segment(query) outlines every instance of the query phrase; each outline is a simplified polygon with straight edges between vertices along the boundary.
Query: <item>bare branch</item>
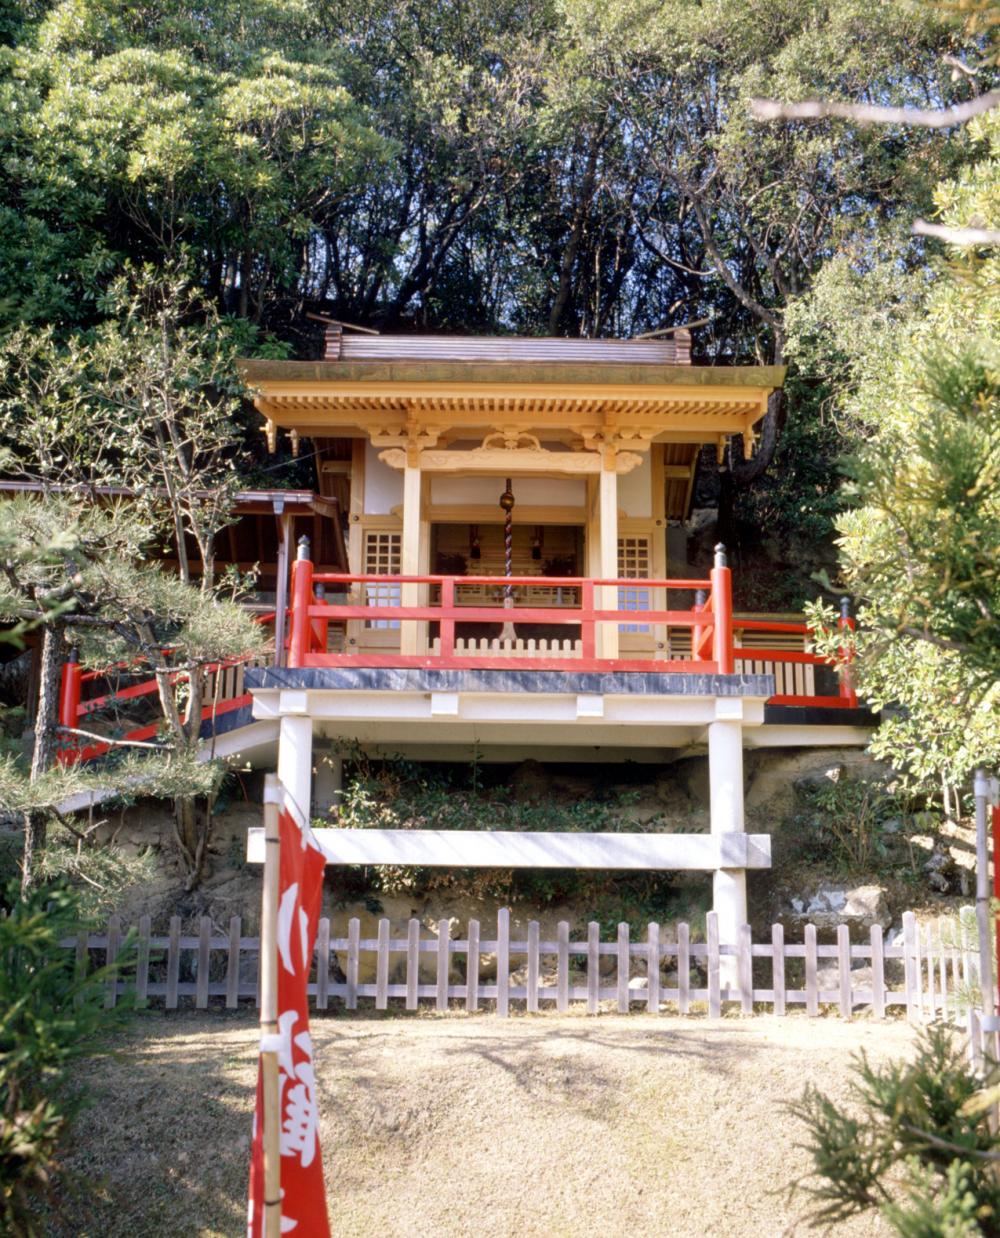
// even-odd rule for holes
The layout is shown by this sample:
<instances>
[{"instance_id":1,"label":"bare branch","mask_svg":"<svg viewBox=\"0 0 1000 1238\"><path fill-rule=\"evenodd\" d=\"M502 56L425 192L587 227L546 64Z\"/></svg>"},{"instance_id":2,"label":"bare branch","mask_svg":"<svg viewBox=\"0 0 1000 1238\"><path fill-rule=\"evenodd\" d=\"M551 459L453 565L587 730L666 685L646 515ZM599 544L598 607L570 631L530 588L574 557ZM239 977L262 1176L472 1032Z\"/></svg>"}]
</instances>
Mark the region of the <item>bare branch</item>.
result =
<instances>
[{"instance_id":1,"label":"bare branch","mask_svg":"<svg viewBox=\"0 0 1000 1238\"><path fill-rule=\"evenodd\" d=\"M71 727L60 726L56 728L58 734L74 736L90 739L109 746L122 747L129 747L152 750L163 753L167 748L162 744L111 738L107 736Z\"/></svg>"},{"instance_id":2,"label":"bare branch","mask_svg":"<svg viewBox=\"0 0 1000 1238\"><path fill-rule=\"evenodd\" d=\"M962 74L970 78L974 78L978 76L980 71L969 66L950 53L946 53L942 57L943 62Z\"/></svg>"},{"instance_id":3,"label":"bare branch","mask_svg":"<svg viewBox=\"0 0 1000 1238\"><path fill-rule=\"evenodd\" d=\"M1000 105L1000 90L992 90L964 103L941 109L922 109L854 104L836 101L809 100L796 103L783 103L777 100L751 99L750 108L752 117L760 121L814 119L828 117L848 119L867 125L879 124L900 125L938 129L959 125Z\"/></svg>"},{"instance_id":4,"label":"bare branch","mask_svg":"<svg viewBox=\"0 0 1000 1238\"><path fill-rule=\"evenodd\" d=\"M911 230L913 234L936 238L960 246L1000 245L1000 231L980 228L955 228L929 223L919 218L914 221Z\"/></svg>"}]
</instances>

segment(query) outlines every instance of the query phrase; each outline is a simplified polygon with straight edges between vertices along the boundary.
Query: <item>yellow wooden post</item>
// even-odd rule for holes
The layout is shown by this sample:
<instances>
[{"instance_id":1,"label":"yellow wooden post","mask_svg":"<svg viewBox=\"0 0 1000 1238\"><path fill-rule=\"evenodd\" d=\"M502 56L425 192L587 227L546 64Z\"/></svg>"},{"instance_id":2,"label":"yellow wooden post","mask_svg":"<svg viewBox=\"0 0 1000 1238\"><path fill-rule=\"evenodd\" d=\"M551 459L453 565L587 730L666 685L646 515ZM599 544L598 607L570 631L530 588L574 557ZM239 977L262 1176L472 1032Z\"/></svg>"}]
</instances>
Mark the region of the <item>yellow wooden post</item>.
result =
<instances>
[{"instance_id":1,"label":"yellow wooden post","mask_svg":"<svg viewBox=\"0 0 1000 1238\"><path fill-rule=\"evenodd\" d=\"M652 528L650 543L650 561L649 574L654 578L670 577L667 551L664 450L662 444L652 444L650 473ZM656 659L671 657L670 644L670 631L666 625L654 625L653 632ZM650 607L655 610L667 610L670 600L666 590L655 590L650 592Z\"/></svg>"},{"instance_id":2,"label":"yellow wooden post","mask_svg":"<svg viewBox=\"0 0 1000 1238\"><path fill-rule=\"evenodd\" d=\"M421 553L421 530L422 526L420 454L418 448L411 446L406 449L407 456L403 476L403 521L401 551L401 573L405 576L420 575ZM427 624L404 620L401 626L401 653L414 655L425 651ZM404 607L417 606L421 594L417 585L403 585L401 592L401 603Z\"/></svg>"},{"instance_id":3,"label":"yellow wooden post","mask_svg":"<svg viewBox=\"0 0 1000 1238\"><path fill-rule=\"evenodd\" d=\"M602 467L598 477L598 495L600 538L599 567L601 578L612 579L618 577L618 477L616 469L616 449L605 445L602 451ZM605 623L602 627L601 638L598 644L599 656L606 658L618 658L618 624ZM607 610L618 609L618 589L612 586L607 586L601 589L600 607Z\"/></svg>"},{"instance_id":4,"label":"yellow wooden post","mask_svg":"<svg viewBox=\"0 0 1000 1238\"><path fill-rule=\"evenodd\" d=\"M364 555L364 525L366 470L366 439L357 439L353 441L350 478L349 523L347 540L348 560L349 573L363 574L366 570ZM345 649L349 652L356 652L362 641L364 628L361 622L354 620L345 625ZM366 592L363 586L352 585L347 600L352 604L365 605Z\"/></svg>"}]
</instances>

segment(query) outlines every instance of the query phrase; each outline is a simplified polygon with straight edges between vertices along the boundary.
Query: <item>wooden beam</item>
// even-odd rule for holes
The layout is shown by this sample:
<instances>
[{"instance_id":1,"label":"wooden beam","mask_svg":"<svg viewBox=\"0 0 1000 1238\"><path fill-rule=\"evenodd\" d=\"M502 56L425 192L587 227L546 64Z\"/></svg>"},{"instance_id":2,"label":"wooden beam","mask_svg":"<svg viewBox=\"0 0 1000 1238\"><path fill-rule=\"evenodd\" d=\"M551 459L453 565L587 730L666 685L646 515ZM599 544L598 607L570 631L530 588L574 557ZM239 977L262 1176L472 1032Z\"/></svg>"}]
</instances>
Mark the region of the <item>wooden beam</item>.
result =
<instances>
[{"instance_id":1,"label":"wooden beam","mask_svg":"<svg viewBox=\"0 0 1000 1238\"><path fill-rule=\"evenodd\" d=\"M421 451L419 467L423 472L476 474L496 476L528 474L558 476L576 476L602 472L601 456L595 452L557 452L529 449L476 448L471 450ZM616 452L611 467L616 473L628 473L640 465L643 458L637 452ZM379 459L392 468L402 471L408 467L408 449L392 448L380 452Z\"/></svg>"},{"instance_id":2,"label":"wooden beam","mask_svg":"<svg viewBox=\"0 0 1000 1238\"><path fill-rule=\"evenodd\" d=\"M330 865L411 865L441 867L543 868L710 871L715 869L770 868L770 835L738 832L718 834L606 833L452 830L317 829L312 832ZM264 830L253 826L248 831L247 858L250 863L261 863L265 852Z\"/></svg>"}]
</instances>

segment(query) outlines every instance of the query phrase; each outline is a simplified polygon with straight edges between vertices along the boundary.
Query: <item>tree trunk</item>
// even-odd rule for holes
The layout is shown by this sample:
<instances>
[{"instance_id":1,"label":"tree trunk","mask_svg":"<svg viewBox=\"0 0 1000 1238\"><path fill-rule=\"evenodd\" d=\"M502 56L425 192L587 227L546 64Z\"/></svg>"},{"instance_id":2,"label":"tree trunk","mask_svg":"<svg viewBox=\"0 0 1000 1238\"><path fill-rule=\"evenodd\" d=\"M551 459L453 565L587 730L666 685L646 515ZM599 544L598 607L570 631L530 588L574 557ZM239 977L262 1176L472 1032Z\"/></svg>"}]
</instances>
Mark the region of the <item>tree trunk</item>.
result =
<instances>
[{"instance_id":1,"label":"tree trunk","mask_svg":"<svg viewBox=\"0 0 1000 1238\"><path fill-rule=\"evenodd\" d=\"M175 799L174 805L177 836L182 863L186 871L185 889L189 891L199 886L204 870L211 820L209 812L200 817L195 796L182 796ZM204 674L199 667L190 673L187 712L184 722L178 721L178 744L192 751L197 747L201 724L201 717L204 694Z\"/></svg>"},{"instance_id":2,"label":"tree trunk","mask_svg":"<svg viewBox=\"0 0 1000 1238\"><path fill-rule=\"evenodd\" d=\"M35 722L35 735L30 779L33 783L50 767L54 759L56 747L56 728L59 722L59 704L63 658L63 624L49 623L43 626L43 632L38 701Z\"/></svg>"},{"instance_id":3,"label":"tree trunk","mask_svg":"<svg viewBox=\"0 0 1000 1238\"><path fill-rule=\"evenodd\" d=\"M728 448L730 466L720 474L718 534L719 540L732 549L736 549L738 540L737 501L740 492L750 487L771 466L787 417L787 404L783 389L778 389L769 395L767 413L759 424L759 439L753 456L749 460L744 457L742 439L733 435ZM773 365L783 364L783 340L780 335L776 341Z\"/></svg>"},{"instance_id":4,"label":"tree trunk","mask_svg":"<svg viewBox=\"0 0 1000 1238\"><path fill-rule=\"evenodd\" d=\"M38 702L35 723L35 734L30 775L30 782L36 782L54 762L56 749L56 728L59 722L59 705L63 656L63 624L49 623L43 626L42 647ZM46 820L44 812L29 811L25 816L25 828L22 858L22 892L26 892L36 881L38 860L46 840Z\"/></svg>"},{"instance_id":5,"label":"tree trunk","mask_svg":"<svg viewBox=\"0 0 1000 1238\"><path fill-rule=\"evenodd\" d=\"M174 802L175 820L183 865L190 875L195 866L198 847L197 828L197 816L194 796L178 796Z\"/></svg>"},{"instance_id":6,"label":"tree trunk","mask_svg":"<svg viewBox=\"0 0 1000 1238\"><path fill-rule=\"evenodd\" d=\"M46 843L46 818L44 812L30 811L24 814L25 827L22 857L21 894L26 894L37 880L38 861Z\"/></svg>"}]
</instances>

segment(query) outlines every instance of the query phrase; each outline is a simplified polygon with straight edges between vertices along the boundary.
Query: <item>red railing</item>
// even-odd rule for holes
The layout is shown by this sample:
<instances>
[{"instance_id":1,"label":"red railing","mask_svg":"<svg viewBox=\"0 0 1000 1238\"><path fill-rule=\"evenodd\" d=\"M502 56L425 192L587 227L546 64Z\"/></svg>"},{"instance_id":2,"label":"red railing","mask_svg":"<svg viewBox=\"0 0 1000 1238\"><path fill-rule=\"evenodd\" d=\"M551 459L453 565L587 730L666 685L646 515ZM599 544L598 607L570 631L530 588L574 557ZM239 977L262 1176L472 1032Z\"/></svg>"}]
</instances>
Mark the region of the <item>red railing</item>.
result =
<instances>
[{"instance_id":1,"label":"red railing","mask_svg":"<svg viewBox=\"0 0 1000 1238\"><path fill-rule=\"evenodd\" d=\"M289 668L396 667L705 673L731 674L750 662L775 675L779 689L768 704L849 709L858 706L848 668L841 669L837 694L823 694L792 681L798 665L813 673L832 664L806 648L812 630L805 624L733 617L731 572L720 552L707 580L623 578L396 575L316 573L302 548L293 566L287 638L283 642ZM112 671L137 673L134 663L87 672L73 658L64 664L60 696L59 725L72 731L102 710L158 694L155 676L84 700L84 684L107 680ZM618 649L623 629L690 632L690 654L673 656L668 638L658 656L633 656ZM377 627L409 628L416 650L375 648L330 647L331 632L345 633L351 623L361 632ZM458 625L513 625L514 637L484 642L474 655L457 630ZM105 754L112 743L79 737L63 740L58 760L68 764ZM638 608L621 606L622 593L670 600L670 594L694 595L687 607ZM250 704L250 693L234 692L206 704L201 712L203 722ZM744 645L744 634L752 632L801 637L802 649ZM154 738L162 723L154 720L112 738L140 742ZM531 592L558 590L570 604L551 606L532 604ZM535 640L530 629L567 629L572 641ZM203 668L203 675L220 674L251 661L250 655ZM513 603L488 604L461 595L486 590ZM855 626L843 605L839 628L845 631ZM406 592L419 594L415 605L401 602ZM272 623L274 614L259 616L260 623ZM609 593L619 605L607 605Z\"/></svg>"},{"instance_id":2,"label":"red railing","mask_svg":"<svg viewBox=\"0 0 1000 1238\"><path fill-rule=\"evenodd\" d=\"M345 574L316 573L303 544L293 566L288 653L288 667L334 668L339 666L606 670L734 673L739 663L764 662L782 685L782 667L798 664L813 669L830 668L831 663L806 648L812 630L805 624L733 619L731 574L720 547L709 580L563 577L529 577ZM349 624L386 626L419 625L418 651L328 647L332 628L344 631ZM614 646L621 628L689 629L690 656L623 656ZM837 694L796 689L776 693L768 703L853 709L858 704L847 672L840 672ZM518 639L493 642L505 647L469 655L455 636L457 624L515 625ZM532 627L576 628L580 636L573 656L546 650L523 656ZM637 609L598 604L613 590L616 597L638 590L668 599L671 593L694 593L694 601L686 608ZM746 647L736 637L751 631L800 636L803 648ZM532 605L531 591L559 589L573 596L573 604L556 606ZM486 589L512 596L513 606L463 600L461 594ZM421 602L403 605L404 591L425 593ZM335 602L316 596L317 586L339 595ZM854 627L845 609L839 625L844 629ZM612 633L611 653L601 639L602 633ZM437 637L431 640L432 624L437 626Z\"/></svg>"},{"instance_id":3,"label":"red railing","mask_svg":"<svg viewBox=\"0 0 1000 1238\"><path fill-rule=\"evenodd\" d=\"M691 629L691 658L671 661L671 671L733 673L729 568L713 568L712 580L615 579L570 577L418 576L314 573L309 559L296 560L292 588L288 667L330 668L338 666L609 670L664 670L663 660L623 657L607 650L607 632L617 637L619 627L640 625ZM458 624L535 626L579 629L577 656L516 656L525 639L507 640L507 650L495 657L465 655L457 645L456 628ZM430 645L430 625L437 624L436 649L418 652L367 650L329 651L328 636L331 623L341 625L354 621L363 624L422 625L420 643ZM491 605L463 602L459 595L464 590L486 588L514 592L559 588L579 596L578 605L548 606L531 605L530 593L524 605ZM685 609L637 609L602 605L601 593L638 590L651 593L710 591L706 601ZM401 595L409 589L422 589L428 596L422 604L403 604L386 598L387 592ZM317 601L314 591L317 583L345 595L343 602Z\"/></svg>"},{"instance_id":4,"label":"red railing","mask_svg":"<svg viewBox=\"0 0 1000 1238\"><path fill-rule=\"evenodd\" d=\"M838 691L835 695L796 691L784 692L780 690L768 700L768 704L812 707L853 709L858 707L858 700L851 678L849 664L849 654L842 646L840 668L837 673ZM832 664L827 660L807 650L793 650L777 647L745 647L741 643L733 649L735 663L760 662L775 664L776 679L782 678L778 672L782 666L800 665L813 668L829 668ZM734 637L745 632L761 632L801 636L805 647L814 632L808 625L764 620L739 619L734 621ZM854 629L855 622L848 612L848 599L841 599L841 613L838 623L839 631L846 632Z\"/></svg>"},{"instance_id":5,"label":"red railing","mask_svg":"<svg viewBox=\"0 0 1000 1238\"><path fill-rule=\"evenodd\" d=\"M156 676L83 700L84 684L107 680L116 672L131 674L141 673L144 662L121 662L98 670L83 670L74 650L63 666L60 693L59 726L68 730L82 729L81 723L109 708L117 708L120 704L158 696L159 686ZM104 741L65 737L56 756L61 764L73 764L103 755L111 749L113 740L140 743L154 739L162 724L159 720L131 728ZM212 700L201 709L202 722L250 705L250 693L239 693ZM254 655L228 659L201 667L201 674L206 677L221 674L250 662ZM275 623L274 611L254 617L264 626ZM187 678L189 672L179 671L169 676L171 683Z\"/></svg>"}]
</instances>

